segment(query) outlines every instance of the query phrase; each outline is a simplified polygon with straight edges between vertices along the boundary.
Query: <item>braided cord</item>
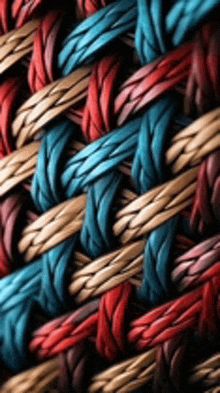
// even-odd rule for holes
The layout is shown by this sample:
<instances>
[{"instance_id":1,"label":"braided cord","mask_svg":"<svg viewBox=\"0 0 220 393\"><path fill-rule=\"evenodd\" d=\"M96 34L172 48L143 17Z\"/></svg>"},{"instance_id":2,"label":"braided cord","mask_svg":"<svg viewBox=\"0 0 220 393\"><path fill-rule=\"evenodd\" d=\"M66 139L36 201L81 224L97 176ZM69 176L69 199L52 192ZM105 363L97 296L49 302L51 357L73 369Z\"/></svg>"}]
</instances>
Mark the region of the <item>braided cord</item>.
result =
<instances>
[{"instance_id":1,"label":"braided cord","mask_svg":"<svg viewBox=\"0 0 220 393\"><path fill-rule=\"evenodd\" d=\"M63 47L59 55L58 64L63 76L66 76L73 72L76 68L81 66L81 65L93 60L96 53L105 47L115 39L133 28L135 24L137 12L136 1L134 0L119 0L100 10L92 16L81 23L71 32L64 42Z\"/></svg>"}]
</instances>

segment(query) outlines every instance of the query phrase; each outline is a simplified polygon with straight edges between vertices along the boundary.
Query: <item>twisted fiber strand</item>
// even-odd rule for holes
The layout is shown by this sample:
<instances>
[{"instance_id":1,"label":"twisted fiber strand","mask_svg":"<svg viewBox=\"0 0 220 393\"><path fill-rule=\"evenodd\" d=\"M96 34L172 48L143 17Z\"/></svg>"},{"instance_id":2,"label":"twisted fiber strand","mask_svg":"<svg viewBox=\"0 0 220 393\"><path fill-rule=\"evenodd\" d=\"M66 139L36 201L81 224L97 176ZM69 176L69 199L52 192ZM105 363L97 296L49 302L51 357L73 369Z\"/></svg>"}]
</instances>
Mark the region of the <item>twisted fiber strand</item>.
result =
<instances>
[{"instance_id":1,"label":"twisted fiber strand","mask_svg":"<svg viewBox=\"0 0 220 393\"><path fill-rule=\"evenodd\" d=\"M74 235L82 229L84 220L84 216L86 212L87 200L88 196L81 194L81 195L58 205L46 212L32 223L26 227L22 233L22 238L19 243L18 248L20 253L25 253L24 258L26 262L28 262L59 244ZM122 200L123 204L127 204L134 199L134 194L123 188ZM106 194L101 194L101 198L103 199L104 209L109 208L109 202L106 198ZM100 224L104 233L106 222ZM116 186L118 187L119 182L116 182ZM105 233L102 234L104 240ZM122 201L119 198L119 203ZM138 269L139 272L140 267Z\"/></svg>"},{"instance_id":2,"label":"twisted fiber strand","mask_svg":"<svg viewBox=\"0 0 220 393\"><path fill-rule=\"evenodd\" d=\"M167 174L163 164L165 156L166 147L168 138L168 134L170 131L178 102L173 95L167 95L149 108L144 115L141 123L137 148L132 166L132 178L135 182L136 189L138 193L142 194L148 191L155 186L165 181L167 177Z\"/></svg>"},{"instance_id":3,"label":"twisted fiber strand","mask_svg":"<svg viewBox=\"0 0 220 393\"><path fill-rule=\"evenodd\" d=\"M167 45L166 30L167 26L166 25L166 11L168 11L168 6L165 6L161 0L157 0L156 2L150 1L138 0L138 15L136 28L135 33L135 46L142 65L146 64L153 61L161 55L167 53L167 46L169 47L170 43Z\"/></svg>"},{"instance_id":4,"label":"twisted fiber strand","mask_svg":"<svg viewBox=\"0 0 220 393\"><path fill-rule=\"evenodd\" d=\"M36 352L41 359L53 356L61 352L65 351L88 338L94 339L98 352L109 360L115 359L119 354L125 350L125 325L128 309L128 305L132 295L132 288L130 283L125 283L116 287L103 296L101 302L94 301L81 308L71 315L64 316L47 324L34 333L35 336L30 345L30 350ZM97 312L94 312L96 307L98 306ZM91 313L88 317L88 312Z\"/></svg>"},{"instance_id":5,"label":"twisted fiber strand","mask_svg":"<svg viewBox=\"0 0 220 393\"><path fill-rule=\"evenodd\" d=\"M16 252L15 243L17 233L17 229L20 225L23 218L23 214L24 205L26 201L25 195L21 193L17 192L18 193L13 193L8 197L1 200L0 205L0 278L1 278L9 274L13 271L15 267L19 267L18 253Z\"/></svg>"},{"instance_id":6,"label":"twisted fiber strand","mask_svg":"<svg viewBox=\"0 0 220 393\"><path fill-rule=\"evenodd\" d=\"M34 368L28 370L13 377L4 384L1 388L1 393L12 393L14 392L27 393L31 392L36 393L42 393L47 392L47 390L55 380L57 380L59 376L59 363L58 359L54 359L41 364Z\"/></svg>"},{"instance_id":7,"label":"twisted fiber strand","mask_svg":"<svg viewBox=\"0 0 220 393\"><path fill-rule=\"evenodd\" d=\"M214 276L200 288L175 300L155 309L132 323L128 337L130 344L135 345L138 350L144 350L152 346L156 346L163 343L168 340L176 337L183 332L198 330L201 336L208 336L213 337L213 335L217 334L217 330L219 307L218 301L219 287L219 273Z\"/></svg>"},{"instance_id":8,"label":"twisted fiber strand","mask_svg":"<svg viewBox=\"0 0 220 393\"><path fill-rule=\"evenodd\" d=\"M1 160L0 161L0 179L1 177L0 186L0 196L4 195L16 186L34 174L37 163L37 153L40 146L40 142L34 142L20 149L13 152Z\"/></svg>"},{"instance_id":9,"label":"twisted fiber strand","mask_svg":"<svg viewBox=\"0 0 220 393\"><path fill-rule=\"evenodd\" d=\"M185 388L186 370L186 365L185 361L190 342L188 333L184 333L186 334L181 334L173 339L167 341L163 344L158 347L157 362L157 366L156 371L154 376L153 387L154 392L160 392L167 393L173 391L173 390L180 391Z\"/></svg>"},{"instance_id":10,"label":"twisted fiber strand","mask_svg":"<svg viewBox=\"0 0 220 393\"><path fill-rule=\"evenodd\" d=\"M30 345L30 351L37 351L39 357L50 357L65 351L85 339L91 335L93 336L97 329L97 320L98 314L97 312L100 300L93 300L93 301L78 309L74 313L65 315L54 320L41 327L38 331L34 333L34 337Z\"/></svg>"},{"instance_id":11,"label":"twisted fiber strand","mask_svg":"<svg viewBox=\"0 0 220 393\"><path fill-rule=\"evenodd\" d=\"M26 227L22 233L22 238L18 246L20 254L24 254L25 262L29 262L33 259L48 251L54 247L61 243L81 230L83 225L83 218L86 206L86 195L82 195L69 201L64 202L56 206L42 215L35 221Z\"/></svg>"},{"instance_id":12,"label":"twisted fiber strand","mask_svg":"<svg viewBox=\"0 0 220 393\"><path fill-rule=\"evenodd\" d=\"M210 0L202 1L200 0L185 2L185 0L179 0L170 11L167 20L167 25L169 32L173 35L172 38L173 45L176 47L186 38L187 34L193 30L198 25L202 22L204 22L209 15L211 11L215 11L215 10L219 5L218 1L214 0L208 1Z\"/></svg>"},{"instance_id":13,"label":"twisted fiber strand","mask_svg":"<svg viewBox=\"0 0 220 393\"><path fill-rule=\"evenodd\" d=\"M192 43L188 43L164 57L138 70L121 86L120 92L115 101L115 111L117 118L117 122L119 126L125 123L130 116L132 116L155 100L160 98L160 96L173 89L178 85L187 79L190 70L193 44Z\"/></svg>"},{"instance_id":14,"label":"twisted fiber strand","mask_svg":"<svg viewBox=\"0 0 220 393\"><path fill-rule=\"evenodd\" d=\"M112 224L112 210L115 200L119 193L119 189L121 182L122 176L116 172L109 173L88 187L86 195L86 209L84 222L80 237L82 246L88 255L94 258L100 256L106 251L111 250L115 243L112 231L111 232Z\"/></svg>"},{"instance_id":15,"label":"twisted fiber strand","mask_svg":"<svg viewBox=\"0 0 220 393\"><path fill-rule=\"evenodd\" d=\"M92 15L96 13L100 9L105 7L112 1L110 0L78 0L78 3L79 9L84 18L87 18Z\"/></svg>"},{"instance_id":16,"label":"twisted fiber strand","mask_svg":"<svg viewBox=\"0 0 220 393\"><path fill-rule=\"evenodd\" d=\"M146 246L143 259L143 282L141 287L137 289L137 295L138 299L155 305L162 302L171 295L171 280L169 279L169 275L171 268L171 254L173 247L173 245L177 230L177 218L170 220L162 226L161 226L156 230L150 233Z\"/></svg>"},{"instance_id":17,"label":"twisted fiber strand","mask_svg":"<svg viewBox=\"0 0 220 393\"><path fill-rule=\"evenodd\" d=\"M12 5L11 8L11 13L12 17L16 22L16 28L20 28L29 20L33 18L40 9L45 1L46 0L33 0L35 1L29 0L14 0Z\"/></svg>"},{"instance_id":18,"label":"twisted fiber strand","mask_svg":"<svg viewBox=\"0 0 220 393\"><path fill-rule=\"evenodd\" d=\"M55 381L59 388L59 392L71 392L73 388L75 392L80 393L85 392L92 374L93 374L94 362L90 363L92 359L91 352L87 350L90 345L88 341L87 343L81 343L70 349L68 352L59 354L59 357L48 361L15 376L3 384L1 388L2 393L18 393L18 389L20 393L29 393L30 391L34 393L42 393L46 392L54 393L53 386Z\"/></svg>"},{"instance_id":19,"label":"twisted fiber strand","mask_svg":"<svg viewBox=\"0 0 220 393\"><path fill-rule=\"evenodd\" d=\"M0 160L7 155L12 152L12 145L11 126L12 118L19 92L22 87L22 83L19 77L15 77L8 80L1 84L0 89L0 142Z\"/></svg>"},{"instance_id":20,"label":"twisted fiber strand","mask_svg":"<svg viewBox=\"0 0 220 393\"><path fill-rule=\"evenodd\" d=\"M99 354L103 357L110 361L113 361L117 359L120 353L126 352L126 335L125 328L126 318L128 314L129 304L131 300L132 294L132 286L129 282L125 282L102 296L99 308L99 313L97 330L96 347Z\"/></svg>"},{"instance_id":21,"label":"twisted fiber strand","mask_svg":"<svg viewBox=\"0 0 220 393\"><path fill-rule=\"evenodd\" d=\"M89 78L92 67L90 66L84 66L67 77L56 81L47 86L28 99L19 109L17 112L17 116L12 125L12 129L13 135L16 139L17 148L19 148L32 139L40 130L44 126L56 116L58 116L70 107L78 103L87 96L87 89L89 82Z\"/></svg>"},{"instance_id":22,"label":"twisted fiber strand","mask_svg":"<svg viewBox=\"0 0 220 393\"><path fill-rule=\"evenodd\" d=\"M114 100L114 91L118 76L121 66L121 62L115 54L111 56L107 56L94 66L91 75L86 104L83 114L82 129L84 137L88 142L92 142L109 132L113 129L114 123L114 117L112 116Z\"/></svg>"},{"instance_id":23,"label":"twisted fiber strand","mask_svg":"<svg viewBox=\"0 0 220 393\"><path fill-rule=\"evenodd\" d=\"M170 279L170 274L172 267L171 261L178 255L182 255L184 248L186 247L185 251L189 249L191 242L186 238L191 237L189 230L189 218L185 217L181 215L181 216L170 220L152 231L148 237L144 253L143 268L143 281L141 286L137 288L136 295L139 300L143 301L147 304L151 304L156 305L173 296L173 286ZM180 232L181 238L177 239Z\"/></svg>"},{"instance_id":24,"label":"twisted fiber strand","mask_svg":"<svg viewBox=\"0 0 220 393\"><path fill-rule=\"evenodd\" d=\"M69 307L68 300L67 285L68 287L68 269L71 263L73 255L77 240L76 236L71 239L64 242L43 255L41 259L42 267L42 273L41 286L39 291L36 297L39 304L41 308L47 316L51 317L55 317L66 311Z\"/></svg>"},{"instance_id":25,"label":"twisted fiber strand","mask_svg":"<svg viewBox=\"0 0 220 393\"><path fill-rule=\"evenodd\" d=\"M67 198L73 197L73 196L91 183L97 180L102 176L111 171L128 159L133 156L137 143L138 134L141 118L138 118L133 121L107 135L87 146L85 149L69 160L65 166L61 181Z\"/></svg>"},{"instance_id":26,"label":"twisted fiber strand","mask_svg":"<svg viewBox=\"0 0 220 393\"><path fill-rule=\"evenodd\" d=\"M203 242L198 244L189 251L175 260L173 265L173 269L171 274L171 278L173 283L177 288L179 292L190 290L198 286L203 283L214 275L218 273L219 269L220 251L220 236L217 235Z\"/></svg>"},{"instance_id":27,"label":"twisted fiber strand","mask_svg":"<svg viewBox=\"0 0 220 393\"><path fill-rule=\"evenodd\" d=\"M69 306L67 300L67 292L66 294L68 267L70 264L77 239L75 238L60 245L44 255L41 260L23 269L0 280L0 306L1 310L0 319L1 323L0 336L1 343L0 354L1 359L12 369L18 371L25 367L28 361L28 353L27 348L28 334L31 328L31 318L36 308L37 304L47 317L55 317L65 311Z\"/></svg>"},{"instance_id":28,"label":"twisted fiber strand","mask_svg":"<svg viewBox=\"0 0 220 393\"><path fill-rule=\"evenodd\" d=\"M0 4L0 36L9 31L10 17L10 12L9 14L10 6L10 0L2 0Z\"/></svg>"},{"instance_id":29,"label":"twisted fiber strand","mask_svg":"<svg viewBox=\"0 0 220 393\"><path fill-rule=\"evenodd\" d=\"M209 226L214 223L218 224L220 218L219 211L219 180L220 182L219 173L219 168L220 148L214 152L215 153L210 154L206 160L201 164L199 171L197 183L196 194L191 216L191 224L193 229L198 228L201 233Z\"/></svg>"},{"instance_id":30,"label":"twisted fiber strand","mask_svg":"<svg viewBox=\"0 0 220 393\"><path fill-rule=\"evenodd\" d=\"M135 38L135 46L142 64L145 64L153 61L161 55L164 54L171 49L181 45L193 30L203 21L207 18L209 13L215 9L219 5L217 0L211 1L191 0L186 2L183 0L173 2L172 6L167 4L165 5L162 0L152 1L138 0L138 15Z\"/></svg>"},{"instance_id":31,"label":"twisted fiber strand","mask_svg":"<svg viewBox=\"0 0 220 393\"><path fill-rule=\"evenodd\" d=\"M175 174L181 171L189 165L193 165L200 162L203 158L212 152L220 147L219 127L220 121L220 109L218 108L202 116L187 127L183 130L174 136L171 142L171 146L166 153L166 160L167 164L172 165L172 169Z\"/></svg>"},{"instance_id":32,"label":"twisted fiber strand","mask_svg":"<svg viewBox=\"0 0 220 393\"><path fill-rule=\"evenodd\" d=\"M59 174L62 173L65 161L65 150L70 140L76 132L76 126L71 122L69 120L60 118L60 121L47 128L46 134L42 137L41 148L38 154L37 167L37 171L33 179L32 186L32 195L36 205L40 211L46 211L64 199L62 191L62 187Z\"/></svg>"},{"instance_id":33,"label":"twisted fiber strand","mask_svg":"<svg viewBox=\"0 0 220 393\"><path fill-rule=\"evenodd\" d=\"M219 373L220 357L219 353L216 353L216 354L203 362L199 364L192 370L192 374L189 380L189 382L196 386L200 384L204 387L208 388L210 387L214 388L215 387L219 387Z\"/></svg>"},{"instance_id":34,"label":"twisted fiber strand","mask_svg":"<svg viewBox=\"0 0 220 393\"><path fill-rule=\"evenodd\" d=\"M199 168L196 167L189 170L170 181L157 187L133 201L124 208L121 209L116 215L116 222L113 227L113 231L115 235L120 237L120 242L124 244L148 233L164 223L176 215L181 211L192 204L193 197L195 193L196 185L196 180Z\"/></svg>"},{"instance_id":35,"label":"twisted fiber strand","mask_svg":"<svg viewBox=\"0 0 220 393\"><path fill-rule=\"evenodd\" d=\"M1 348L0 356L7 366L12 369L18 371L27 365L27 338L31 328L31 316L33 307L35 304L35 297L38 293L41 281L41 272L42 270L40 261L27 267L0 280L0 302L1 312L0 316L1 324L0 334Z\"/></svg>"},{"instance_id":36,"label":"twisted fiber strand","mask_svg":"<svg viewBox=\"0 0 220 393\"><path fill-rule=\"evenodd\" d=\"M34 38L35 33L41 21L37 19L29 22L22 27L18 30L14 30L4 35L0 36L0 75L26 55L32 51L33 44Z\"/></svg>"},{"instance_id":37,"label":"twisted fiber strand","mask_svg":"<svg viewBox=\"0 0 220 393\"><path fill-rule=\"evenodd\" d=\"M220 31L217 25L213 23L204 26L200 31L198 31L195 37L195 43L192 55L192 65L191 70L187 84L185 96L185 112L192 115L194 108L194 101L201 114L216 107L219 103L220 96L218 86L219 76L219 48L218 46Z\"/></svg>"},{"instance_id":38,"label":"twisted fiber strand","mask_svg":"<svg viewBox=\"0 0 220 393\"><path fill-rule=\"evenodd\" d=\"M89 341L80 343L66 352L67 353L59 353L59 366L60 370L59 387L60 393L69 393L73 391L77 393L82 393L87 391L88 385L95 368L97 360L94 355L94 349L92 353L92 346Z\"/></svg>"},{"instance_id":39,"label":"twisted fiber strand","mask_svg":"<svg viewBox=\"0 0 220 393\"><path fill-rule=\"evenodd\" d=\"M62 16L61 12L56 10L51 12L47 15L43 19L39 26L34 39L33 47L33 51L29 67L28 74L28 80L31 92L33 94L42 89L47 85L54 81L54 70L55 48L57 40L58 33L59 33L62 20Z\"/></svg>"},{"instance_id":40,"label":"twisted fiber strand","mask_svg":"<svg viewBox=\"0 0 220 393\"><path fill-rule=\"evenodd\" d=\"M98 52L103 49L115 39L119 37L123 34L129 31L135 26L137 14L136 0L119 0L100 10L89 18L80 23L68 36L64 41L63 46L58 59L58 64L63 76L66 76L73 72L76 68L80 67L84 64L93 61Z\"/></svg>"},{"instance_id":41,"label":"twisted fiber strand","mask_svg":"<svg viewBox=\"0 0 220 393\"><path fill-rule=\"evenodd\" d=\"M97 375L93 379L93 383L90 385L89 390L90 393L100 392L101 391L107 393L114 392L121 393L126 393L134 391L139 388L151 381L155 372L156 368L156 359L157 349L151 349L149 351L130 359L115 365L103 372Z\"/></svg>"}]
</instances>

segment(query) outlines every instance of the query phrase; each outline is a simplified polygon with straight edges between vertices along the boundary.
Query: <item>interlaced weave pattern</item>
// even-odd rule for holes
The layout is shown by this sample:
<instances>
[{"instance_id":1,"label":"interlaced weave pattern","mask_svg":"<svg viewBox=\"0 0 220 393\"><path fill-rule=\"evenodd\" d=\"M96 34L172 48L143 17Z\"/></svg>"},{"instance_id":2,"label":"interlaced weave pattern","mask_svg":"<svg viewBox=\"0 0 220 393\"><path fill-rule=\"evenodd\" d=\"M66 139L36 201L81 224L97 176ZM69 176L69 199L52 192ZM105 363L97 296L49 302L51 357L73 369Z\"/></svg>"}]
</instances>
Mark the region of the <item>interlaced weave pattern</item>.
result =
<instances>
[{"instance_id":1,"label":"interlaced weave pattern","mask_svg":"<svg viewBox=\"0 0 220 393\"><path fill-rule=\"evenodd\" d=\"M220 91L220 0L65 0L1 0L0 5L0 354L0 392L5 393L127 393L131 392L174 393L194 392L213 393L220 391Z\"/></svg>"}]
</instances>

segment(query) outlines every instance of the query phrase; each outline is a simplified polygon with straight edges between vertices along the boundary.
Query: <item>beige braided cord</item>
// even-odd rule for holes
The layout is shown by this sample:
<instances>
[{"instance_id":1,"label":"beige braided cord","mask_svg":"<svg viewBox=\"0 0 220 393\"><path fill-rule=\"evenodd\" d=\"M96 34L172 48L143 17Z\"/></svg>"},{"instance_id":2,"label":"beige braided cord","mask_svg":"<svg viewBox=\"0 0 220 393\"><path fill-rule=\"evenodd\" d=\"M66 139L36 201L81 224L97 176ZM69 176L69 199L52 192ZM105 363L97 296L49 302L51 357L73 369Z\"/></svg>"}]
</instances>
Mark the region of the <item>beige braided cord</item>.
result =
<instances>
[{"instance_id":1,"label":"beige braided cord","mask_svg":"<svg viewBox=\"0 0 220 393\"><path fill-rule=\"evenodd\" d=\"M26 262L28 262L34 258L44 253L75 234L82 229L84 212L86 205L86 195L82 195L71 200L66 201L43 214L34 222L24 229L23 233L23 237L18 246L20 253L25 253L24 257Z\"/></svg>"},{"instance_id":2,"label":"beige braided cord","mask_svg":"<svg viewBox=\"0 0 220 393\"><path fill-rule=\"evenodd\" d=\"M149 351L136 357L125 361L114 366L94 377L93 382L89 389L89 393L103 392L104 393L127 393L132 392L151 381L156 369L156 361L157 349L153 349Z\"/></svg>"},{"instance_id":3,"label":"beige braided cord","mask_svg":"<svg viewBox=\"0 0 220 393\"><path fill-rule=\"evenodd\" d=\"M190 205L195 191L198 168L196 167L179 176L179 177L152 190L139 198L135 198L135 194L126 189L122 196L122 200L125 205L116 215L117 221L113 228L115 236L120 236L121 244L126 244L130 241L144 235L173 217L186 207ZM86 195L80 196L57 206L44 214L32 224L25 229L23 233L23 237L19 244L19 252L26 253L25 258L27 262L47 251L82 229L83 220L86 203Z\"/></svg>"},{"instance_id":4,"label":"beige braided cord","mask_svg":"<svg viewBox=\"0 0 220 393\"><path fill-rule=\"evenodd\" d=\"M58 378L60 374L59 365L58 359L54 359L41 364L34 368L28 370L13 377L6 382L1 388L1 393L41 393L52 392L52 387L54 383Z\"/></svg>"},{"instance_id":5,"label":"beige braided cord","mask_svg":"<svg viewBox=\"0 0 220 393\"><path fill-rule=\"evenodd\" d=\"M213 356L195 367L189 380L190 384L196 384L200 383L207 388L214 386L219 385L219 390L220 386L220 353L218 353ZM214 390L210 390L213 391L214 393Z\"/></svg>"},{"instance_id":6,"label":"beige braided cord","mask_svg":"<svg viewBox=\"0 0 220 393\"><path fill-rule=\"evenodd\" d=\"M0 75L30 52L32 51L34 38L37 29L40 23L40 19L30 21L21 28L17 30L10 31L10 32L5 34L0 37Z\"/></svg>"},{"instance_id":7,"label":"beige braided cord","mask_svg":"<svg viewBox=\"0 0 220 393\"><path fill-rule=\"evenodd\" d=\"M156 368L157 349L155 348L147 352L134 358L130 359L115 366L111 367L104 372L94 377L93 383L90 387L89 392L92 393L100 392L107 393L122 393L131 392L147 383L152 378ZM205 393L216 393L220 391L220 354L218 353L200 364L193 369L187 383L194 385L194 391L202 391ZM149 376L149 379L141 381L142 375ZM123 389L125 384L125 391ZM200 386L200 389L196 389Z\"/></svg>"},{"instance_id":8,"label":"beige braided cord","mask_svg":"<svg viewBox=\"0 0 220 393\"><path fill-rule=\"evenodd\" d=\"M68 200L56 206L43 214L35 221L25 228L22 233L22 238L18 245L19 252L24 255L24 260L28 262L54 247L74 235L82 229L84 217L86 210L86 194L81 194L81 195L70 200ZM131 191L124 189L122 193L122 197L118 200L118 205L126 205L136 198L136 194Z\"/></svg>"},{"instance_id":9,"label":"beige braided cord","mask_svg":"<svg viewBox=\"0 0 220 393\"><path fill-rule=\"evenodd\" d=\"M143 253L146 243L145 239L128 245L95 260L73 274L71 283L69 289L70 294L74 295L76 302L82 302L88 299L102 294L120 284L135 277L142 272L143 266ZM140 283L137 277L135 283Z\"/></svg>"},{"instance_id":10,"label":"beige braided cord","mask_svg":"<svg viewBox=\"0 0 220 393\"><path fill-rule=\"evenodd\" d=\"M38 155L41 146L41 142L32 142L8 155L8 156L1 160L0 165L0 197L4 196L7 192L11 190L17 185L27 180L33 176L36 170ZM71 157L80 151L86 146L82 143L77 141L73 141L68 150L67 155L69 157ZM131 164L125 161L118 169L123 173L128 176L130 176L131 170ZM128 192L130 201L136 198L136 194L133 193L133 198L132 195L132 191L127 190L127 194ZM122 199L121 202L122 205Z\"/></svg>"},{"instance_id":11,"label":"beige braided cord","mask_svg":"<svg viewBox=\"0 0 220 393\"><path fill-rule=\"evenodd\" d=\"M185 208L191 205L195 193L197 176L199 167L195 167L180 175L176 178L164 184L157 187L138 198L119 211L116 215L116 222L113 227L113 231L115 235L120 237L120 242L124 244L148 233L161 225L179 213Z\"/></svg>"},{"instance_id":12,"label":"beige braided cord","mask_svg":"<svg viewBox=\"0 0 220 393\"><path fill-rule=\"evenodd\" d=\"M167 164L172 165L172 169L174 173L178 173L185 168L190 165L194 165L200 163L203 158L220 147L220 108L218 108L201 117L195 121L189 126L181 131L173 138L171 142L171 146L168 150L166 154L166 160Z\"/></svg>"},{"instance_id":13,"label":"beige braided cord","mask_svg":"<svg viewBox=\"0 0 220 393\"><path fill-rule=\"evenodd\" d=\"M127 393L132 392L151 381L156 370L156 366L157 348L154 348L142 354L117 364L111 367L105 371L95 376L89 389L89 393L94 393L98 392L107 393ZM53 386L60 374L58 358L55 358L27 371L13 377L1 387L1 393L49 393L56 392ZM189 383L194 385L196 389L196 384L201 383L204 392L217 393L219 390L218 384L220 381L220 354L216 354L206 361L200 364L193 369L189 379Z\"/></svg>"},{"instance_id":14,"label":"beige braided cord","mask_svg":"<svg viewBox=\"0 0 220 393\"><path fill-rule=\"evenodd\" d=\"M0 161L0 195L1 197L16 186L27 179L34 174L37 163L37 156L40 146L40 142L34 142L23 148L12 153L7 156Z\"/></svg>"},{"instance_id":15,"label":"beige braided cord","mask_svg":"<svg viewBox=\"0 0 220 393\"><path fill-rule=\"evenodd\" d=\"M34 137L41 129L44 126L50 121L65 111L73 105L78 103L87 96L87 92L92 66L86 66L77 70L67 77L56 81L49 85L32 96L21 106L17 112L17 116L12 125L12 131L13 135L16 139L17 148L19 148L34 138Z\"/></svg>"},{"instance_id":16,"label":"beige braided cord","mask_svg":"<svg viewBox=\"0 0 220 393\"><path fill-rule=\"evenodd\" d=\"M156 370L156 366L157 348L154 348L144 353L115 365L95 376L89 389L89 393L127 393L132 392L151 381ZM60 374L58 358L55 358L27 371L13 377L1 387L1 393L51 393L55 393L54 382L56 382ZM220 382L220 354L217 354L194 368L189 379L189 383L194 385L196 389L196 384L201 383L204 392L215 393L219 391L218 383Z\"/></svg>"}]
</instances>

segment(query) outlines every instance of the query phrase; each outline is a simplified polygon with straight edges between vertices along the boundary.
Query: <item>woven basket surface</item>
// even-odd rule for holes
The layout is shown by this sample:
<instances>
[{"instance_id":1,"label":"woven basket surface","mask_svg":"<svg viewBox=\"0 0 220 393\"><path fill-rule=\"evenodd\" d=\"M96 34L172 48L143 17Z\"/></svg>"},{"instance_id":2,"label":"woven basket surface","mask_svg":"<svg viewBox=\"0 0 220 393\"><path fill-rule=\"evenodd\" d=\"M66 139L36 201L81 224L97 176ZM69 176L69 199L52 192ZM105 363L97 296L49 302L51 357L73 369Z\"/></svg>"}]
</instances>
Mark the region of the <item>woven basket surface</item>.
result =
<instances>
[{"instance_id":1,"label":"woven basket surface","mask_svg":"<svg viewBox=\"0 0 220 393\"><path fill-rule=\"evenodd\" d=\"M0 0L0 393L215 393L220 392L220 80L220 0Z\"/></svg>"}]
</instances>

